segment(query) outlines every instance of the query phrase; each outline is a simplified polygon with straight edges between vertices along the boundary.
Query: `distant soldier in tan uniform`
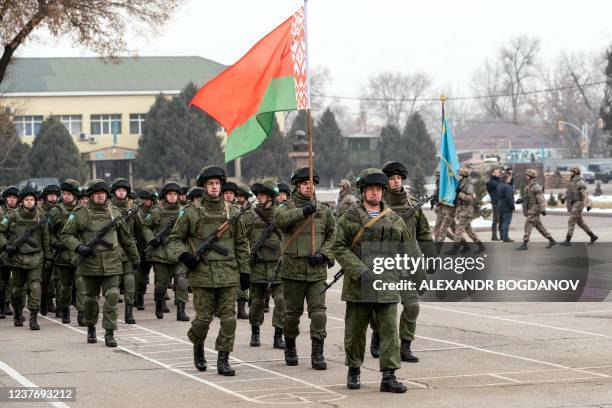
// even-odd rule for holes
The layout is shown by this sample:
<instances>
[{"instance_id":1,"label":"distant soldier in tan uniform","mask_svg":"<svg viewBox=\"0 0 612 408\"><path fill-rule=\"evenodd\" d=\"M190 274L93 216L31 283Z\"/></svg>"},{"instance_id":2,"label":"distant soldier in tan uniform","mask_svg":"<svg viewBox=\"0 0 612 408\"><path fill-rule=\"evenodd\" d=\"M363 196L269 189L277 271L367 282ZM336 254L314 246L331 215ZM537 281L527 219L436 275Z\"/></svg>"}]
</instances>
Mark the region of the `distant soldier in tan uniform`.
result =
<instances>
[{"instance_id":1,"label":"distant soldier in tan uniform","mask_svg":"<svg viewBox=\"0 0 612 408\"><path fill-rule=\"evenodd\" d=\"M527 185L524 190L523 197L518 199L515 204L523 204L523 213L526 218L523 240L523 244L516 250L528 250L528 243L532 229L535 227L543 236L549 240L548 249L557 243L544 226L539 215L546 215L546 205L541 185L537 181L537 172L533 169L528 169L525 174L527 181Z\"/></svg>"},{"instance_id":2,"label":"distant soldier in tan uniform","mask_svg":"<svg viewBox=\"0 0 612 408\"><path fill-rule=\"evenodd\" d=\"M565 241L561 245L566 246L570 246L572 237L576 224L588 234L590 238L589 244L593 244L598 238L590 229L583 220L582 212L586 205L588 212L591 208L588 198L587 186L581 175L580 167L573 165L570 169L571 177L564 197L561 202L567 204L567 209L570 214L568 222L568 229Z\"/></svg>"},{"instance_id":3,"label":"distant soldier in tan uniform","mask_svg":"<svg viewBox=\"0 0 612 408\"><path fill-rule=\"evenodd\" d=\"M486 248L478 236L473 230L471 226L471 222L474 211L472 204L476 197L473 185L470 179L469 170L466 168L460 168L458 172L460 184L457 188L456 205L457 228L453 247L446 253L452 255L457 253L460 247L462 252L466 252L470 249L469 245L464 237L465 232L478 246L476 253L484 252Z\"/></svg>"},{"instance_id":4,"label":"distant soldier in tan uniform","mask_svg":"<svg viewBox=\"0 0 612 408\"><path fill-rule=\"evenodd\" d=\"M340 182L340 190L337 201L336 207L334 213L335 216L338 217L344 213L351 205L357 202L357 198L355 196L351 191L350 181L346 179L342 179Z\"/></svg>"}]
</instances>

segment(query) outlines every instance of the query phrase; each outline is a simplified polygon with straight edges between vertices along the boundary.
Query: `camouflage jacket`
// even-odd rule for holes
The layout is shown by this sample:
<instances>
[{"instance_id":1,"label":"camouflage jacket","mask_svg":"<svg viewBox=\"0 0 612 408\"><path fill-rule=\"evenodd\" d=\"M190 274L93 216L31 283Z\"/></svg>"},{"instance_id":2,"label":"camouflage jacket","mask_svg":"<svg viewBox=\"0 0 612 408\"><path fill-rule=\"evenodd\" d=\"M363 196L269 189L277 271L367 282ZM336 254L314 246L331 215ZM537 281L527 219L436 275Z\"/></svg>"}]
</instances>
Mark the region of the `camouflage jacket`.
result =
<instances>
[{"instance_id":1,"label":"camouflage jacket","mask_svg":"<svg viewBox=\"0 0 612 408\"><path fill-rule=\"evenodd\" d=\"M34 233L31 239L34 246L27 243L20 245L16 253L9 255L2 253L5 265L17 268L30 269L39 268L50 255L50 244L48 224L46 223ZM27 210L19 204L15 209L5 214L0 224L0 248L4 248L6 244L15 242L27 229L32 227L42 221L46 221L46 218L41 210L35 207L33 210Z\"/></svg>"}]
</instances>

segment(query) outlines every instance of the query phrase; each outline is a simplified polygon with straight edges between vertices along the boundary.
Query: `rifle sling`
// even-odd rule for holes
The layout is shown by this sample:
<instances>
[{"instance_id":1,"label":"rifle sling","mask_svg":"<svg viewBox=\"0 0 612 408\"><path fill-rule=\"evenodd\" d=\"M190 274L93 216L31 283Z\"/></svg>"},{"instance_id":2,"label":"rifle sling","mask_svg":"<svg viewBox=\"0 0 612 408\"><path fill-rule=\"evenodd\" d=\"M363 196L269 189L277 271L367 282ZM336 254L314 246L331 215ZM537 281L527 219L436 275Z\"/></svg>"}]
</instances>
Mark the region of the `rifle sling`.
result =
<instances>
[{"instance_id":1,"label":"rifle sling","mask_svg":"<svg viewBox=\"0 0 612 408\"><path fill-rule=\"evenodd\" d=\"M381 212L376 216L372 218L364 225L360 228L354 237L352 241L350 249L353 249L357 243L358 243L366 229L370 227L374 224L385 215L389 213L391 211L391 207L387 207Z\"/></svg>"}]
</instances>

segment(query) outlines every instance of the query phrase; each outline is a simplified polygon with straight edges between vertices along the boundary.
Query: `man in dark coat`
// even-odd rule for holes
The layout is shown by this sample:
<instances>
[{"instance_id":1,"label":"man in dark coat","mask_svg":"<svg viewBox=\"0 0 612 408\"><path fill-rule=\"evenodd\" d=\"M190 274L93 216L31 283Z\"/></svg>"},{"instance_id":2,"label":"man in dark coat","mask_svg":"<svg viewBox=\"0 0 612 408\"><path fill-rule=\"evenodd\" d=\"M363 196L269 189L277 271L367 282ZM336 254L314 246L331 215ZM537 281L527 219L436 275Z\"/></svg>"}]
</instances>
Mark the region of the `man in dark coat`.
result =
<instances>
[{"instance_id":1,"label":"man in dark coat","mask_svg":"<svg viewBox=\"0 0 612 408\"><path fill-rule=\"evenodd\" d=\"M501 229L501 239L505 242L514 242L509 238L508 233L512 218L512 215L515 209L514 192L511 182L512 178L512 174L505 173L502 178L502 181L499 182L496 189L497 202L497 206L499 214L499 222Z\"/></svg>"}]
</instances>

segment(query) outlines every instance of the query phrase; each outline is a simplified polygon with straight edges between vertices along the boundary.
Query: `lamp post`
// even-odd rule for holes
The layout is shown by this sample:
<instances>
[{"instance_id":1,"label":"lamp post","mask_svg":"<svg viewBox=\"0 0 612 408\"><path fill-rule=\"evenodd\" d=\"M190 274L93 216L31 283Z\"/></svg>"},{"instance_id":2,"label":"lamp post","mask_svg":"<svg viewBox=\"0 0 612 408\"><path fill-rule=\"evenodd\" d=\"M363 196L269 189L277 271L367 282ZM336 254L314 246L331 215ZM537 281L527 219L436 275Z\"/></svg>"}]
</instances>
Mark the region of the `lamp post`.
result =
<instances>
[{"instance_id":1,"label":"lamp post","mask_svg":"<svg viewBox=\"0 0 612 408\"><path fill-rule=\"evenodd\" d=\"M576 130L580 134L581 138L581 155L586 158L590 157L589 156L589 148L590 136L589 138L590 131L596 127L599 129L603 129L603 121L600 117L599 119L590 125L583 123L582 127L579 127L573 123L562 120L558 121L558 127L560 132L564 131L566 127L570 127Z\"/></svg>"}]
</instances>

